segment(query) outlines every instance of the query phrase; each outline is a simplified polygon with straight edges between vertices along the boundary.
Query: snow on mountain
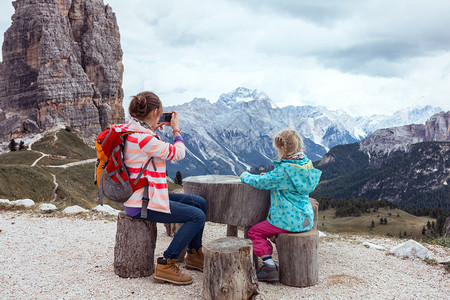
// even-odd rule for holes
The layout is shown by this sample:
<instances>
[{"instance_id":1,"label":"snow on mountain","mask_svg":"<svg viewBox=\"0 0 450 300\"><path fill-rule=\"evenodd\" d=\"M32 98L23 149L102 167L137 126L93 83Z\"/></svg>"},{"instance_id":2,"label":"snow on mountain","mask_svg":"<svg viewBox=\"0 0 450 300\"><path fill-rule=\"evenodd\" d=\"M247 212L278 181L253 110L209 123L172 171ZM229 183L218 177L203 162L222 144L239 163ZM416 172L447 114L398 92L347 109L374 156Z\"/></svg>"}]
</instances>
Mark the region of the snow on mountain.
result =
<instances>
[{"instance_id":1,"label":"snow on mountain","mask_svg":"<svg viewBox=\"0 0 450 300\"><path fill-rule=\"evenodd\" d=\"M395 113L391 116L385 115L375 115L368 117L359 117L355 119L359 127L361 127L366 133L366 135L370 134L374 132L378 129L385 128L390 128L404 125L417 124L423 124L433 115L438 113L442 111L442 108L428 105L423 107L411 107L400 110Z\"/></svg>"},{"instance_id":2,"label":"snow on mountain","mask_svg":"<svg viewBox=\"0 0 450 300\"><path fill-rule=\"evenodd\" d=\"M303 136L305 147L305 152L312 161L318 160L331 148L337 145L358 142L375 130L384 126L390 127L400 124L422 123L436 111L441 109L429 106L400 111L392 116L376 116L355 118L343 111L333 111L321 106L289 106L280 108L263 92L240 87L234 91L222 94L216 102L211 102L203 98L195 98L190 102L171 107L164 107L165 112L174 110L178 112L184 140L188 150L185 160L168 163L169 176L175 176L176 171L181 171L184 177L205 174L231 174L238 175L252 166L269 165L270 161L276 159L277 155L272 145L272 138L280 130L290 128L297 130ZM162 135L168 140L172 139L171 130L167 129Z\"/></svg>"}]
</instances>

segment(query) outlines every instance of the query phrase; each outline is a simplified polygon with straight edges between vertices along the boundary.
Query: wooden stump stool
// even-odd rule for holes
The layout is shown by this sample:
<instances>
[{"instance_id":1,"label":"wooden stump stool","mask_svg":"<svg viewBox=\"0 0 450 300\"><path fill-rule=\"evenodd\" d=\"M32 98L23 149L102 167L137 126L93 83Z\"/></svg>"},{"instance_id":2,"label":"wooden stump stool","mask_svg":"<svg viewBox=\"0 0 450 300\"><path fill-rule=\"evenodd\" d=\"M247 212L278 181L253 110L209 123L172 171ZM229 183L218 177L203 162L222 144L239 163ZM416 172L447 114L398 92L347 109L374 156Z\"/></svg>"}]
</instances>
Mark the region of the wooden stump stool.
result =
<instances>
[{"instance_id":1,"label":"wooden stump stool","mask_svg":"<svg viewBox=\"0 0 450 300\"><path fill-rule=\"evenodd\" d=\"M203 246L204 260L203 295L203 299L248 299L258 292L258 283L252 259L252 243L248 240L235 237L226 237L209 242Z\"/></svg>"},{"instance_id":2,"label":"wooden stump stool","mask_svg":"<svg viewBox=\"0 0 450 300\"><path fill-rule=\"evenodd\" d=\"M143 277L152 275L154 271L154 253L156 244L157 232L157 227L155 222L144 221L128 217L125 212L120 212L118 216L117 224L116 241L114 251L114 271L118 276L128 278Z\"/></svg>"},{"instance_id":3,"label":"wooden stump stool","mask_svg":"<svg viewBox=\"0 0 450 300\"><path fill-rule=\"evenodd\" d=\"M311 230L300 233L280 233L276 239L276 246L278 253L280 280L281 283L286 285L300 287L305 287L314 285L318 283L318 249L319 235L317 230Z\"/></svg>"}]
</instances>

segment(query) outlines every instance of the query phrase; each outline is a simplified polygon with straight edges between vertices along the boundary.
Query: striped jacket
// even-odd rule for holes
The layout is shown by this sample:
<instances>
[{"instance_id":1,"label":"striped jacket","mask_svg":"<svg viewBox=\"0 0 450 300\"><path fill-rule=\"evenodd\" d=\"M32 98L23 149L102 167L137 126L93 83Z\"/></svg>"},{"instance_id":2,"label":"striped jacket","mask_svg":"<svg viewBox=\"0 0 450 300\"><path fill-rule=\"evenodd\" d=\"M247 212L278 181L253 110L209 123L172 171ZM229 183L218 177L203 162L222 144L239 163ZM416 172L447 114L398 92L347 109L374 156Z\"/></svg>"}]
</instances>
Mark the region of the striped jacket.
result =
<instances>
[{"instance_id":1,"label":"striped jacket","mask_svg":"<svg viewBox=\"0 0 450 300\"><path fill-rule=\"evenodd\" d=\"M149 199L148 209L165 213L170 213L168 190L166 176L166 160L182 160L185 156L185 146L181 138L176 138L174 144L166 143L160 140L158 136L153 131L142 126L133 119L128 124L114 125L113 128L118 132L134 132L127 136L127 140L124 150L124 161L131 179L135 179L138 175L149 158L153 157L154 164L156 168L156 172L151 162L147 167L142 176L148 180L149 184ZM123 204L127 207L141 208L144 187L132 193L134 194Z\"/></svg>"}]
</instances>

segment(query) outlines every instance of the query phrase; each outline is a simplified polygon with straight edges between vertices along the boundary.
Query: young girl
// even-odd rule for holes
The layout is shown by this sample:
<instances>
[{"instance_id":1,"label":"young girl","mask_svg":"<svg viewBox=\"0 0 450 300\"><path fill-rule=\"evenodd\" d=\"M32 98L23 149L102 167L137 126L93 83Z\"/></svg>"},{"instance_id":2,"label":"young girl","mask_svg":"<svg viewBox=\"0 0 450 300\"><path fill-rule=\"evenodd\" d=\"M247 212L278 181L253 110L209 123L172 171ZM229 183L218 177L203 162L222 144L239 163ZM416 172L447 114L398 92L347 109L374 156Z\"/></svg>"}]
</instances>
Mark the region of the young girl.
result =
<instances>
[{"instance_id":1,"label":"young girl","mask_svg":"<svg viewBox=\"0 0 450 300\"><path fill-rule=\"evenodd\" d=\"M141 217L141 211L143 203L144 188L137 190L124 204L126 213L131 217L161 223L184 223L175 235L168 248L164 251L163 256L157 259L157 264L154 276L155 280L161 282L170 282L176 284L192 284L192 276L181 272L175 262L186 245L189 250L186 259L186 267L203 271L202 237L206 216L206 200L198 195L176 194L168 193L166 177L166 160L178 161L185 157L185 147L180 131L178 116L176 112L172 112L172 118L170 123L160 123L159 120L163 112L163 106L158 96L151 92L142 92L132 98L129 108L129 112L132 119L128 124L115 126L115 130L119 132L133 132L127 136L124 153L124 160L131 179L136 178L145 166L150 156L153 158L153 163L148 164L142 175L149 181L148 193L149 197L148 210L143 209L147 216ZM174 140L173 144L167 143L160 140L155 131L165 125L172 127Z\"/></svg>"},{"instance_id":2,"label":"young girl","mask_svg":"<svg viewBox=\"0 0 450 300\"><path fill-rule=\"evenodd\" d=\"M270 190L271 204L267 219L251 227L248 233L249 238L253 243L253 250L256 256L261 257L264 264L257 272L257 278L261 281L267 281L271 282L279 280L278 268L271 256L273 249L268 238L284 232L299 232L306 231L312 228L314 215L308 194L314 190L320 179L321 171L314 168L311 162L302 151L303 146L302 139L295 130L281 130L274 138L273 143L281 160L273 162L275 168L271 172L255 176L245 171L241 176L241 181L261 190Z\"/></svg>"}]
</instances>

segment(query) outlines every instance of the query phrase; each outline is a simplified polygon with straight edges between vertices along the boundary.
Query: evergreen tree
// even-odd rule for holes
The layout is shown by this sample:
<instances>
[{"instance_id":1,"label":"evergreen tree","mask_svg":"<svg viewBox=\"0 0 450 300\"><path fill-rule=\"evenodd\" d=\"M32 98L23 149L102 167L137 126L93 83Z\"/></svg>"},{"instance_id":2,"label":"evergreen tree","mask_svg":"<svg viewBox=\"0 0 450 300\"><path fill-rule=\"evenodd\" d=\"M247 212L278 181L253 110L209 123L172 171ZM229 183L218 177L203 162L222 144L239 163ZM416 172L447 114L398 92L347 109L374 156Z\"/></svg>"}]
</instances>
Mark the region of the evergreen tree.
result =
<instances>
[{"instance_id":1,"label":"evergreen tree","mask_svg":"<svg viewBox=\"0 0 450 300\"><path fill-rule=\"evenodd\" d=\"M373 219L371 223L371 228L374 228L375 224Z\"/></svg>"},{"instance_id":2,"label":"evergreen tree","mask_svg":"<svg viewBox=\"0 0 450 300\"><path fill-rule=\"evenodd\" d=\"M387 220L388 219L384 218L384 225L387 225Z\"/></svg>"},{"instance_id":3,"label":"evergreen tree","mask_svg":"<svg viewBox=\"0 0 450 300\"><path fill-rule=\"evenodd\" d=\"M19 146L19 150L24 150L25 149L25 145L23 141L20 141Z\"/></svg>"},{"instance_id":4,"label":"evergreen tree","mask_svg":"<svg viewBox=\"0 0 450 300\"><path fill-rule=\"evenodd\" d=\"M434 230L435 227L435 223L436 222L432 221L431 226Z\"/></svg>"},{"instance_id":5,"label":"evergreen tree","mask_svg":"<svg viewBox=\"0 0 450 300\"><path fill-rule=\"evenodd\" d=\"M440 214L437 219L436 224L436 228L439 235L442 235L443 231L443 227L445 222L445 216L444 214Z\"/></svg>"},{"instance_id":6,"label":"evergreen tree","mask_svg":"<svg viewBox=\"0 0 450 300\"><path fill-rule=\"evenodd\" d=\"M427 225L428 230L429 229L431 228L431 224L430 221L428 221L426 227Z\"/></svg>"},{"instance_id":7,"label":"evergreen tree","mask_svg":"<svg viewBox=\"0 0 450 300\"><path fill-rule=\"evenodd\" d=\"M404 237L407 237L407 232L405 230L404 234Z\"/></svg>"},{"instance_id":8,"label":"evergreen tree","mask_svg":"<svg viewBox=\"0 0 450 300\"><path fill-rule=\"evenodd\" d=\"M14 151L18 150L15 148L17 148L17 144L14 139L11 139L11 140L8 147L10 151Z\"/></svg>"},{"instance_id":9,"label":"evergreen tree","mask_svg":"<svg viewBox=\"0 0 450 300\"><path fill-rule=\"evenodd\" d=\"M182 185L182 175L180 171L177 171L176 176L174 182L175 184Z\"/></svg>"},{"instance_id":10,"label":"evergreen tree","mask_svg":"<svg viewBox=\"0 0 450 300\"><path fill-rule=\"evenodd\" d=\"M424 227L423 225L422 234L423 235L425 235L426 231L425 225Z\"/></svg>"},{"instance_id":11,"label":"evergreen tree","mask_svg":"<svg viewBox=\"0 0 450 300\"><path fill-rule=\"evenodd\" d=\"M383 218L380 218L380 223L381 225L385 223L384 222Z\"/></svg>"}]
</instances>

